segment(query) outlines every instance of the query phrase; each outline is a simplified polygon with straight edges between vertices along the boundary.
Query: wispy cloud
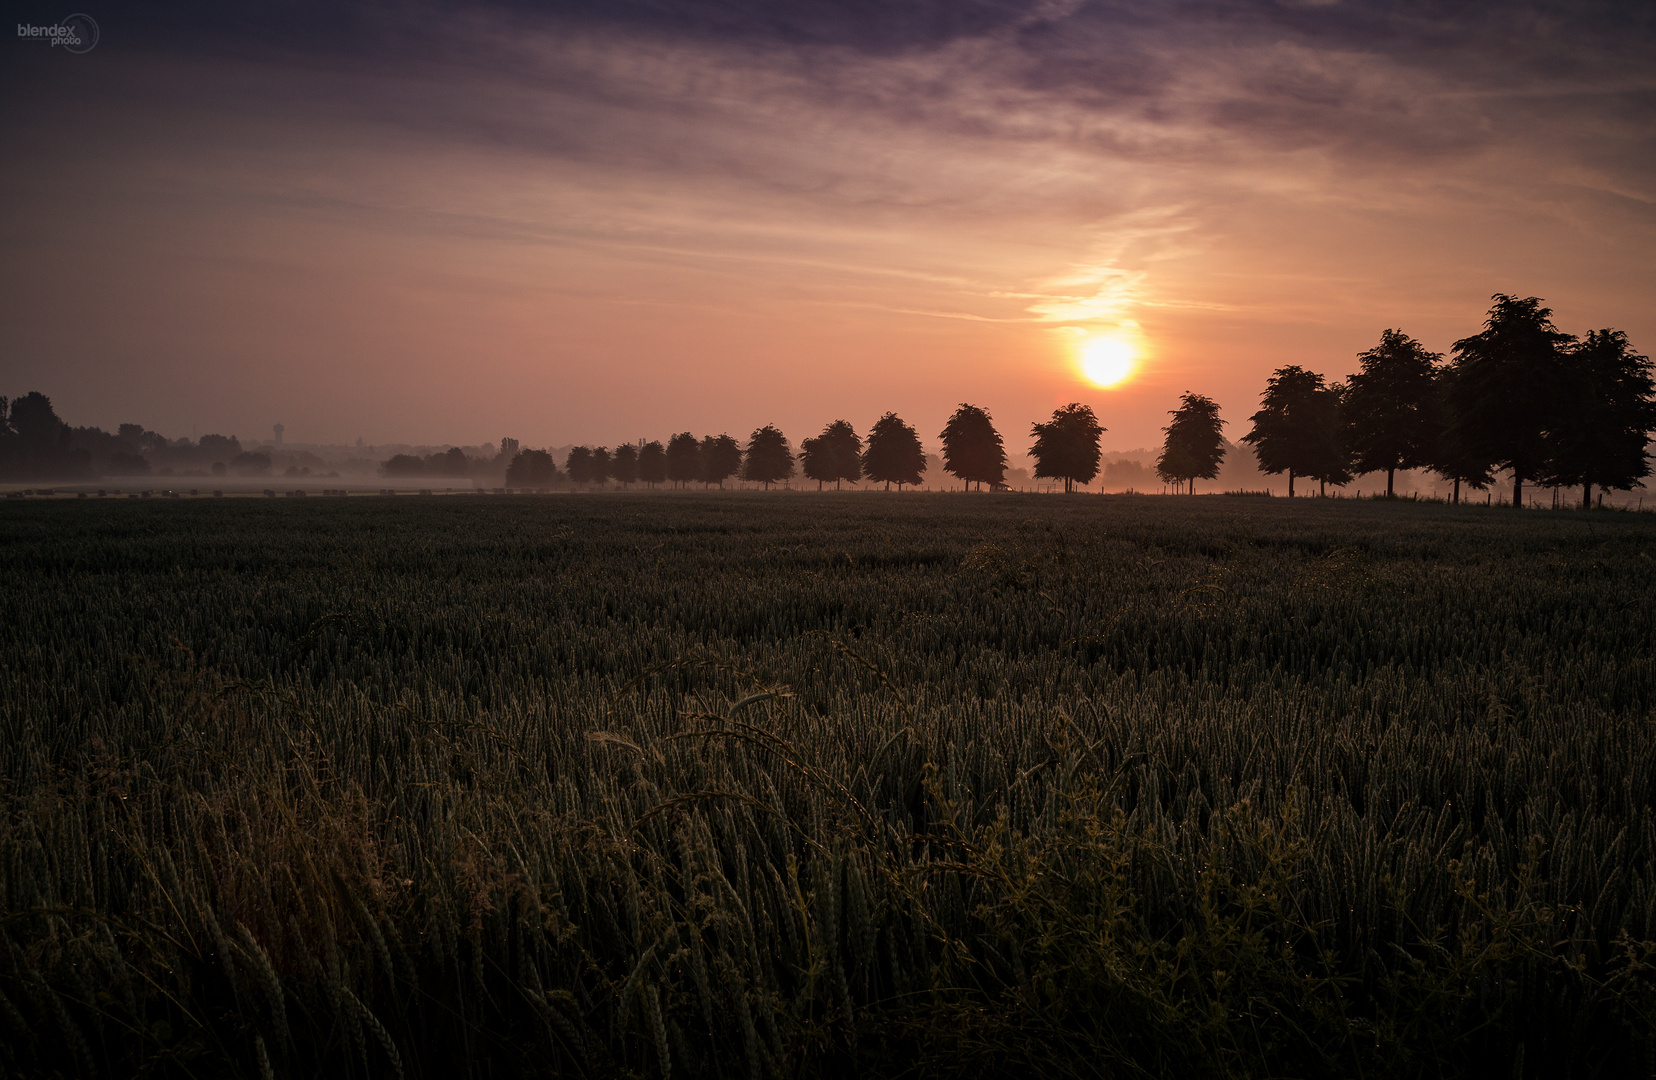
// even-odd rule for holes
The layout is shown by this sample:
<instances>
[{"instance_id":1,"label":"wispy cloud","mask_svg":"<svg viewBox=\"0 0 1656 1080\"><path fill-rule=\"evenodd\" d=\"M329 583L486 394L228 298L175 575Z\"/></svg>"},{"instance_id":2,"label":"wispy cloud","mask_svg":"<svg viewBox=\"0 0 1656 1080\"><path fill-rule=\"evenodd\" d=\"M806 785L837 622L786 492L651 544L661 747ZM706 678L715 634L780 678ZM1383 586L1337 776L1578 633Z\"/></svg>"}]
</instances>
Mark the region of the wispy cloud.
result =
<instances>
[{"instance_id":1,"label":"wispy cloud","mask_svg":"<svg viewBox=\"0 0 1656 1080\"><path fill-rule=\"evenodd\" d=\"M1169 365L1229 349L1249 380L1290 349L1356 351L1355 339L1418 312L1430 332L1495 289L1560 290L1613 309L1655 286L1645 257L1656 231L1656 89L1650 16L1624 4L1564 9L1536 3L1292 3L944 0L867 5L815 1L565 2L549 9L304 3L255 12L196 2L143 15L100 45L99 67L23 66L0 75L0 111L18 154L0 182L0 221L23 263L61 269L21 277L1 313L27 348L68 349L36 315L81 287L71 267L99 266L152 310L165 305L143 289L205 290L214 266L255 251L275 270L249 271L246 307L288 312L344 289L375 297L388 279L413 301L365 312L351 331L364 351L395 354L422 320L445 321L446 340L489 339L502 366L643 371L615 341L643 334L657 350L689 339L672 320L568 332L604 304L695 311L708 356L731 351L718 318L877 379L911 369L916 385L945 372L970 347L987 386L1000 356L1037 397L1070 375L1037 361L1053 327L1141 323ZM187 353L202 324L179 320L166 347ZM689 377L663 391L662 410L683 402ZM485 329L477 295L503 296ZM375 268L342 286L339 276L359 258ZM937 324L986 336L942 339ZM309 249L270 237L318 237ZM825 309L839 313L813 346ZM500 321L522 329L495 340Z\"/></svg>"}]
</instances>

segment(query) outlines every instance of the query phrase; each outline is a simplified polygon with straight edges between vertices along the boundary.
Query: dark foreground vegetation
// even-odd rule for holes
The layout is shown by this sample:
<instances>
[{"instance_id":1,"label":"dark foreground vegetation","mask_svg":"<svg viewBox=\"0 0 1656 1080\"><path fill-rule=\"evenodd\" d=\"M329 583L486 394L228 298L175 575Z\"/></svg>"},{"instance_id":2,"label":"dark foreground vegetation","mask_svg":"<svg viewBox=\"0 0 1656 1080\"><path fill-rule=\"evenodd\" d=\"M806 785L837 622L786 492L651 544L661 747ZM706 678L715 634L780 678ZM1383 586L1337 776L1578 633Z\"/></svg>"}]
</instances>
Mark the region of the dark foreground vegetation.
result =
<instances>
[{"instance_id":1,"label":"dark foreground vegetation","mask_svg":"<svg viewBox=\"0 0 1656 1080\"><path fill-rule=\"evenodd\" d=\"M862 1076L1563 1077L1650 1075L1656 1022L1656 610L1656 517L1336 501L701 495L520 500L17 504L0 519L0 1063L7 1076Z\"/></svg>"}]
</instances>

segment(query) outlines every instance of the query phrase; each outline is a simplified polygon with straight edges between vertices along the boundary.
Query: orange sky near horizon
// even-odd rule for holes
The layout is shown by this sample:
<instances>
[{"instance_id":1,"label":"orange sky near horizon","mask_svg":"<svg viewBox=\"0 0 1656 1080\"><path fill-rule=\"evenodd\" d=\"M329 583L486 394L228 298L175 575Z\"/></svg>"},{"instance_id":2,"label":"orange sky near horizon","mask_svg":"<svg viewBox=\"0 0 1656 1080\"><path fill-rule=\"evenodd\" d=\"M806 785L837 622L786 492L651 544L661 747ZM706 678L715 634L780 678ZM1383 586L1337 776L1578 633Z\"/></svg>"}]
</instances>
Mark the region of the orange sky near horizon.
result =
<instances>
[{"instance_id":1,"label":"orange sky near horizon","mask_svg":"<svg viewBox=\"0 0 1656 1080\"><path fill-rule=\"evenodd\" d=\"M1566 331L1618 326L1645 352L1655 348L1651 121L1624 103L1656 85L1637 63L1533 80L1460 77L1345 40L1321 48L1285 33L1229 42L1170 29L1140 51L1187 60L1113 95L1079 75L1056 87L1011 32L968 35L906 49L783 46L601 26L547 26L501 16L456 24L460 48L414 59L276 55L225 57L122 47L118 26L87 56L29 56L0 114L19 155L0 174L0 342L7 394L44 390L69 422L260 439L280 420L290 442L475 443L513 435L526 445L593 444L780 425L795 444L841 416L863 431L888 408L916 424L929 448L956 403L988 407L1014 453L1027 447L1029 425L1070 400L1094 406L1110 449L1154 446L1182 391L1214 396L1238 439L1272 368L1294 362L1339 378L1391 326L1440 351L1476 331L1494 291L1543 296ZM1135 343L1134 370L1108 389L1085 378L1083 347L1110 336ZM1086 50L1081 26L1063 55Z\"/></svg>"}]
</instances>

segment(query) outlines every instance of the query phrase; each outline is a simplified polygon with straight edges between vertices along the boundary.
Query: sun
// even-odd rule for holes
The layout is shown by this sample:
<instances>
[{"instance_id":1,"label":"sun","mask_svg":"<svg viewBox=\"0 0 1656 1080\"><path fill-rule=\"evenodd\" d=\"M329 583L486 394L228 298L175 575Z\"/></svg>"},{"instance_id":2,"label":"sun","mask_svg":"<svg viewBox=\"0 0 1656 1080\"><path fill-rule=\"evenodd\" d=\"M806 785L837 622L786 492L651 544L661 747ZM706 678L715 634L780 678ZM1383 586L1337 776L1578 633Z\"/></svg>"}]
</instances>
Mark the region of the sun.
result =
<instances>
[{"instance_id":1,"label":"sun","mask_svg":"<svg viewBox=\"0 0 1656 1080\"><path fill-rule=\"evenodd\" d=\"M1098 336L1089 340L1080 349L1081 369L1086 378L1097 386L1104 388L1116 386L1129 377L1136 369L1139 358L1139 349L1135 342L1123 336Z\"/></svg>"}]
</instances>

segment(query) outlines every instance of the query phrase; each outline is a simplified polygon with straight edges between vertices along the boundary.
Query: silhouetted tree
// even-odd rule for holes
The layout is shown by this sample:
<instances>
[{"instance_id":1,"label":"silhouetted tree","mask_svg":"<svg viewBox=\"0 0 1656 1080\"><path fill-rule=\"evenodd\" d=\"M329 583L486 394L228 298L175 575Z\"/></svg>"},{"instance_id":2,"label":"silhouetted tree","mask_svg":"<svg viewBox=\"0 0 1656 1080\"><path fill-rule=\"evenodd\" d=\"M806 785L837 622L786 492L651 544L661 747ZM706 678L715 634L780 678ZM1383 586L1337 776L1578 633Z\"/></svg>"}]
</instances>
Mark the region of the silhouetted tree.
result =
<instances>
[{"instance_id":1,"label":"silhouetted tree","mask_svg":"<svg viewBox=\"0 0 1656 1080\"><path fill-rule=\"evenodd\" d=\"M1453 422L1453 401L1456 395L1451 386L1459 374L1453 366L1443 366L1437 370L1434 403L1437 433L1428 465L1433 472L1453 482L1451 503L1458 505L1462 485L1477 490L1484 490L1494 480L1489 463L1465 444L1461 427Z\"/></svg>"},{"instance_id":2,"label":"silhouetted tree","mask_svg":"<svg viewBox=\"0 0 1656 1080\"><path fill-rule=\"evenodd\" d=\"M447 452L436 459L438 470L444 477L459 478L469 476L471 467L471 460L457 447L451 447Z\"/></svg>"},{"instance_id":3,"label":"silhouetted tree","mask_svg":"<svg viewBox=\"0 0 1656 1080\"><path fill-rule=\"evenodd\" d=\"M739 444L728 433L717 436L704 436L700 446L701 479L706 483L717 483L722 490L724 480L739 474L742 461L742 452Z\"/></svg>"},{"instance_id":4,"label":"silhouetted tree","mask_svg":"<svg viewBox=\"0 0 1656 1080\"><path fill-rule=\"evenodd\" d=\"M1034 441L1029 451L1035 460L1035 477L1063 479L1066 494L1072 491L1074 484L1087 484L1098 474L1101 458L1099 439L1104 430L1090 407L1075 402L1054 411L1049 422L1032 424Z\"/></svg>"},{"instance_id":5,"label":"silhouetted tree","mask_svg":"<svg viewBox=\"0 0 1656 1080\"><path fill-rule=\"evenodd\" d=\"M1319 481L1321 495L1326 495L1327 484L1342 486L1354 480L1352 454L1347 436L1344 401L1349 388L1343 383L1334 383L1313 401L1317 429L1323 434L1317 459L1307 475Z\"/></svg>"},{"instance_id":6,"label":"silhouetted tree","mask_svg":"<svg viewBox=\"0 0 1656 1080\"><path fill-rule=\"evenodd\" d=\"M998 485L1004 481L1006 457L1002 438L994 427L990 415L980 407L962 403L950 418L940 435L943 448L943 468L967 483Z\"/></svg>"},{"instance_id":7,"label":"silhouetted tree","mask_svg":"<svg viewBox=\"0 0 1656 1080\"><path fill-rule=\"evenodd\" d=\"M1304 475L1325 482L1340 482L1345 456L1342 448L1337 392L1326 386L1322 376L1293 364L1278 369L1268 382L1261 409L1250 418L1254 428L1241 440L1254 446L1261 471L1270 474L1288 473L1290 498L1294 493L1294 478Z\"/></svg>"},{"instance_id":8,"label":"silhouetted tree","mask_svg":"<svg viewBox=\"0 0 1656 1080\"><path fill-rule=\"evenodd\" d=\"M1384 471L1387 475L1387 496L1394 495L1395 472L1400 469L1415 469L1430 466L1440 431L1440 418L1437 404L1436 365L1442 358L1400 331L1387 328L1378 345L1359 355L1360 370L1348 379L1343 408L1355 470L1360 473Z\"/></svg>"},{"instance_id":9,"label":"silhouetted tree","mask_svg":"<svg viewBox=\"0 0 1656 1080\"><path fill-rule=\"evenodd\" d=\"M800 469L805 478L817 481L820 491L824 483L829 482L835 479L833 455L823 436L806 437L800 444L799 461Z\"/></svg>"},{"instance_id":10,"label":"silhouetted tree","mask_svg":"<svg viewBox=\"0 0 1656 1080\"><path fill-rule=\"evenodd\" d=\"M835 473L835 483L838 490L842 481L858 482L862 475L861 457L863 449L863 443L851 424L844 420L836 420L824 430L822 437L829 447Z\"/></svg>"},{"instance_id":11,"label":"silhouetted tree","mask_svg":"<svg viewBox=\"0 0 1656 1080\"><path fill-rule=\"evenodd\" d=\"M508 465L505 476L505 483L508 487L521 488L543 488L551 486L557 478L556 466L550 454L543 450L530 450L516 452Z\"/></svg>"},{"instance_id":12,"label":"silhouetted tree","mask_svg":"<svg viewBox=\"0 0 1656 1080\"><path fill-rule=\"evenodd\" d=\"M202 435L197 444L202 457L209 460L227 463L232 458L241 452L239 441L235 436L225 436L214 434Z\"/></svg>"},{"instance_id":13,"label":"silhouetted tree","mask_svg":"<svg viewBox=\"0 0 1656 1080\"><path fill-rule=\"evenodd\" d=\"M1156 473L1164 482L1189 484L1189 493L1194 494L1194 478L1216 479L1226 452L1226 445L1220 430L1226 422L1219 417L1219 408L1213 400L1187 391L1181 398L1182 405L1169 413L1174 419L1164 430L1166 437L1163 450L1156 464Z\"/></svg>"},{"instance_id":14,"label":"silhouetted tree","mask_svg":"<svg viewBox=\"0 0 1656 1080\"><path fill-rule=\"evenodd\" d=\"M766 425L752 433L744 455L743 478L749 481L762 483L767 490L771 483L784 481L793 475L794 457L783 433L773 425Z\"/></svg>"},{"instance_id":15,"label":"silhouetted tree","mask_svg":"<svg viewBox=\"0 0 1656 1080\"><path fill-rule=\"evenodd\" d=\"M387 478L425 476L425 462L420 456L407 454L397 454L381 464L380 473ZM230 470L239 475L253 475L256 467L253 454L243 452L229 463ZM268 457L257 455L265 458L261 471L268 471L270 466Z\"/></svg>"},{"instance_id":16,"label":"silhouetted tree","mask_svg":"<svg viewBox=\"0 0 1656 1080\"><path fill-rule=\"evenodd\" d=\"M639 446L629 443L617 445L614 451L610 463L610 474L617 482L625 487L639 479Z\"/></svg>"},{"instance_id":17,"label":"silhouetted tree","mask_svg":"<svg viewBox=\"0 0 1656 1080\"><path fill-rule=\"evenodd\" d=\"M577 446L570 449L566 457L565 470L571 482L580 485L591 484L594 479L592 449L586 446Z\"/></svg>"},{"instance_id":18,"label":"silhouetted tree","mask_svg":"<svg viewBox=\"0 0 1656 1080\"><path fill-rule=\"evenodd\" d=\"M667 462L664 447L660 442L652 440L643 444L638 450L638 479L653 486L664 482L667 477Z\"/></svg>"},{"instance_id":19,"label":"silhouetted tree","mask_svg":"<svg viewBox=\"0 0 1656 1080\"><path fill-rule=\"evenodd\" d=\"M77 452L71 447L72 431L56 414L48 397L36 391L10 401L3 445L5 471L19 478L70 478L90 473L90 456L84 451Z\"/></svg>"},{"instance_id":20,"label":"silhouetted tree","mask_svg":"<svg viewBox=\"0 0 1656 1080\"><path fill-rule=\"evenodd\" d=\"M825 427L820 436L805 440L801 445L801 465L805 475L821 483L834 482L837 489L843 480L857 481L862 475L862 442L848 421L836 420Z\"/></svg>"},{"instance_id":21,"label":"silhouetted tree","mask_svg":"<svg viewBox=\"0 0 1656 1080\"><path fill-rule=\"evenodd\" d=\"M887 412L871 428L862 462L862 470L872 481L885 483L888 491L891 484L896 482L900 491L904 484L919 485L926 466L923 449L915 429L904 422L892 412Z\"/></svg>"},{"instance_id":22,"label":"silhouetted tree","mask_svg":"<svg viewBox=\"0 0 1656 1080\"><path fill-rule=\"evenodd\" d=\"M610 477L611 465L611 458L609 450L604 447L597 447L592 450L591 468L592 482L601 486Z\"/></svg>"},{"instance_id":23,"label":"silhouetted tree","mask_svg":"<svg viewBox=\"0 0 1656 1080\"><path fill-rule=\"evenodd\" d=\"M1634 352L1622 331L1606 329L1589 332L1588 337L1564 352L1560 393L1546 438L1549 456L1540 479L1547 484L1583 487L1583 509L1591 508L1592 488L1628 490L1651 472L1646 450L1651 429L1656 428L1656 384L1650 359Z\"/></svg>"},{"instance_id":24,"label":"silhouetted tree","mask_svg":"<svg viewBox=\"0 0 1656 1080\"><path fill-rule=\"evenodd\" d=\"M688 432L682 432L671 437L666 447L667 478L680 486L699 479L701 474L699 446L698 440Z\"/></svg>"},{"instance_id":25,"label":"silhouetted tree","mask_svg":"<svg viewBox=\"0 0 1656 1080\"><path fill-rule=\"evenodd\" d=\"M1523 481L1540 477L1548 458L1546 431L1557 413L1556 399L1562 393L1563 351L1574 342L1570 335L1560 332L1551 322L1551 311L1536 297L1521 299L1504 294L1496 294L1482 333L1454 342L1450 391L1450 423L1462 451L1488 468L1502 467L1512 472L1514 506L1521 506Z\"/></svg>"}]
</instances>

